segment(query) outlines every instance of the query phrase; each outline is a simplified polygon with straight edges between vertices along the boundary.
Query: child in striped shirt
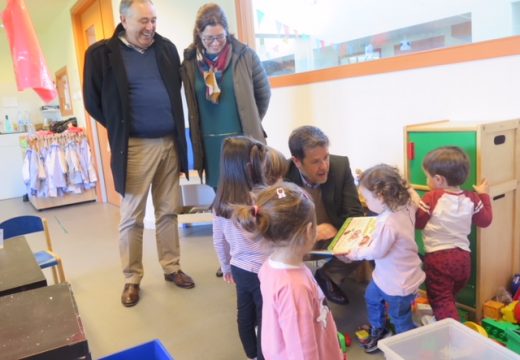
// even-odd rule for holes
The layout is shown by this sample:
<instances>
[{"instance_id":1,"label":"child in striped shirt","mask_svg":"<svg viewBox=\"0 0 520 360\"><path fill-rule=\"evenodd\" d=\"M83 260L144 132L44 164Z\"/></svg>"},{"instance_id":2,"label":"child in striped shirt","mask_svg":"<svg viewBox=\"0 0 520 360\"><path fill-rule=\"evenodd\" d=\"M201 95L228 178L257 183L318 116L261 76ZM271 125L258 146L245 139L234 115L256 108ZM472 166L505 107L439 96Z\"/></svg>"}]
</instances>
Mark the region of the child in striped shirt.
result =
<instances>
[{"instance_id":1,"label":"child in striped shirt","mask_svg":"<svg viewBox=\"0 0 520 360\"><path fill-rule=\"evenodd\" d=\"M213 207L214 214L213 225L213 241L223 274L223 278L225 282L236 285L237 301L237 319L239 335L245 352L249 359L263 359L260 342L262 299L258 274L260 267L267 257L266 250L248 233L232 222L231 217L234 205L253 205L251 191L256 187L264 184L264 165L266 154L266 146L244 135L225 138L222 148L219 183ZM258 337L254 330L258 325Z\"/></svg>"}]
</instances>

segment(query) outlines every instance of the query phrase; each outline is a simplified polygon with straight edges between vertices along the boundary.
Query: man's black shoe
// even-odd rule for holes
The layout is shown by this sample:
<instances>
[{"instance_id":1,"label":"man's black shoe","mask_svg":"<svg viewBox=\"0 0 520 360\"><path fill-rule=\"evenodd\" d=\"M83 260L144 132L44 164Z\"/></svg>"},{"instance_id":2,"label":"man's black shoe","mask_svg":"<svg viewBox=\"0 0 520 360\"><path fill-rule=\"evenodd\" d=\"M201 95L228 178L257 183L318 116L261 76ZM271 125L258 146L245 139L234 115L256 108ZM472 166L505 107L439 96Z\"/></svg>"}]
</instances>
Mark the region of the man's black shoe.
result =
<instances>
[{"instance_id":1,"label":"man's black shoe","mask_svg":"<svg viewBox=\"0 0 520 360\"><path fill-rule=\"evenodd\" d=\"M317 269L315 276L316 281L324 293L327 299L332 302L341 305L345 305L349 303L347 296L340 290L338 286L331 281L328 277L324 275Z\"/></svg>"}]
</instances>

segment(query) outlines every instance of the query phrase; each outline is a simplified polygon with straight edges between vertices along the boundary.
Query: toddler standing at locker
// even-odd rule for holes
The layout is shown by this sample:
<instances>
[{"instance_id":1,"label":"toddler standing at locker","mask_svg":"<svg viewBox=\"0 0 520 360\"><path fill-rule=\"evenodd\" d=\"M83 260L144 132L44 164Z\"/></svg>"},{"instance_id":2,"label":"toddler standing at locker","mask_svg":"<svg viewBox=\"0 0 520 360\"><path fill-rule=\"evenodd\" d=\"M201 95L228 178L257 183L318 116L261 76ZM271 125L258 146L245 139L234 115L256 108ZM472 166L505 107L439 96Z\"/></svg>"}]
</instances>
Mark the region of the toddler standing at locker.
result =
<instances>
[{"instance_id":1,"label":"toddler standing at locker","mask_svg":"<svg viewBox=\"0 0 520 360\"><path fill-rule=\"evenodd\" d=\"M423 239L425 248L424 267L426 274L426 284L428 297L437 321L447 317L461 320L455 305L456 295L467 283L471 274L471 257L468 236L471 231L471 224L486 228L492 222L492 209L486 179L479 186L473 186L475 192L462 190L461 186L467 179L469 172L470 164L468 156L460 147L448 146L436 149L427 154L423 161L423 166L427 179L427 183L431 190L424 195L421 205L416 215L416 227L423 230Z\"/></svg>"}]
</instances>

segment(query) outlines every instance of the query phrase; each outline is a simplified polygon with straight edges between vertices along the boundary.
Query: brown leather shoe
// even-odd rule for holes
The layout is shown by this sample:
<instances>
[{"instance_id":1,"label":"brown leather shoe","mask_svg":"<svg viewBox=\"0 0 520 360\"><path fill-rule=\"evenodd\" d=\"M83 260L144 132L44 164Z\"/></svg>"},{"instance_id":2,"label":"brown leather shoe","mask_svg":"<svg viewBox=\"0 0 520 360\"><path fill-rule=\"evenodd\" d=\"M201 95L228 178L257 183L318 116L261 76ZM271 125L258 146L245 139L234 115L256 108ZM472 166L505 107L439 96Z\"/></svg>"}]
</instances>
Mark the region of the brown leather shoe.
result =
<instances>
[{"instance_id":1,"label":"brown leather shoe","mask_svg":"<svg viewBox=\"0 0 520 360\"><path fill-rule=\"evenodd\" d=\"M135 305L138 303L139 299L139 290L140 292L139 284L132 284L128 283L126 284L125 284L123 292L121 296L121 300L122 304L126 307L130 307Z\"/></svg>"},{"instance_id":2,"label":"brown leather shoe","mask_svg":"<svg viewBox=\"0 0 520 360\"><path fill-rule=\"evenodd\" d=\"M164 275L165 280L168 281L172 282L179 287L187 289L190 289L196 286L192 278L180 270L178 271L173 273L167 274Z\"/></svg>"}]
</instances>

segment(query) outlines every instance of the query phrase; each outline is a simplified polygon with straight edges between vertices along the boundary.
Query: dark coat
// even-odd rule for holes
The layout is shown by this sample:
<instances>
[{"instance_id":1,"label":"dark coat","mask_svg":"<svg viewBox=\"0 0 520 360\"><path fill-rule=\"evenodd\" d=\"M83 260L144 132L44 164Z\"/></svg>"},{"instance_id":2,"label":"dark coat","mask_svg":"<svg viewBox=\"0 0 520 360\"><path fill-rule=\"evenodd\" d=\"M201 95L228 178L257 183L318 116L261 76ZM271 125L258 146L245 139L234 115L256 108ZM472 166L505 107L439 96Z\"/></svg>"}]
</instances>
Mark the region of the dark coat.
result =
<instances>
[{"instance_id":1,"label":"dark coat","mask_svg":"<svg viewBox=\"0 0 520 360\"><path fill-rule=\"evenodd\" d=\"M350 167L348 158L344 156L330 155L330 166L327 181L321 185L321 190L324 206L329 218L334 226L338 229L342 226L347 217L360 216L364 215L352 173ZM287 174L286 180L294 183L302 187L303 185L299 171L292 160Z\"/></svg>"},{"instance_id":2,"label":"dark coat","mask_svg":"<svg viewBox=\"0 0 520 360\"><path fill-rule=\"evenodd\" d=\"M85 54L84 79L83 93L85 108L92 117L107 129L111 152L111 165L116 191L124 196L126 183L129 132L131 121L128 88L128 80L120 49L121 43L117 35L125 29L119 24L111 38L99 41L89 47ZM156 33L154 44L158 67L168 93L171 102L173 115L175 122L175 133L172 134L175 142L179 163L180 171L188 175L187 148L185 134L184 118L181 98L180 59L176 47L172 42Z\"/></svg>"}]
</instances>

